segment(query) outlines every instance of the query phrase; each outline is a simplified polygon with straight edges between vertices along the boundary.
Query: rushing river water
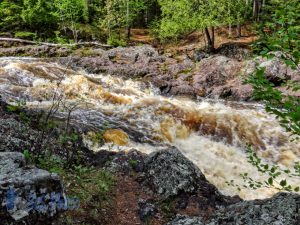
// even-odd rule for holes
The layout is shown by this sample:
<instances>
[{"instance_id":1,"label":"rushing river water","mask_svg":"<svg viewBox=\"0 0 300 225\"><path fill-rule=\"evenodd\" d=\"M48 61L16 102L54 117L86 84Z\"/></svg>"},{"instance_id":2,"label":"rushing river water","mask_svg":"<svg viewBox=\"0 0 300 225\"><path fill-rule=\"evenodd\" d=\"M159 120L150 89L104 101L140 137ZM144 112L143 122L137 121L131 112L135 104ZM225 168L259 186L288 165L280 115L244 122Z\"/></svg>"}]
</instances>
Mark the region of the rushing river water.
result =
<instances>
[{"instance_id":1,"label":"rushing river water","mask_svg":"<svg viewBox=\"0 0 300 225\"><path fill-rule=\"evenodd\" d=\"M97 151L101 149L124 150L137 149L148 154L167 145L174 145L200 168L210 182L217 186L222 193L229 195L237 194L246 199L263 198L272 196L277 190L262 188L255 191L243 188L239 192L236 187L227 186L226 181L234 180L241 186L245 183L239 174L247 173L257 180L263 181L267 178L263 176L246 160L245 144L251 144L266 161L286 167L291 167L295 161L300 161L300 142L289 142L289 134L284 131L273 116L268 115L260 104L254 104L201 99L196 101L181 97L164 97L159 95L159 91L149 85L133 80L124 80L120 78L102 74L88 74L83 71L75 71L54 63L41 62L36 59L24 58L1 58L0 63L0 95L8 101L13 101L25 99L28 107L36 108L41 107L45 108L51 105L54 94L62 99L66 108L72 108L71 120L74 125L83 126L95 131L102 129L105 123L111 128L123 130L129 137L129 141L124 140L120 146L108 144L102 146L92 145L88 140L87 142L93 150ZM65 118L67 111L58 112L57 117ZM300 179L291 179L291 183L295 185L300 183ZM120 137L120 133L115 133L116 138L123 138L127 135Z\"/></svg>"}]
</instances>

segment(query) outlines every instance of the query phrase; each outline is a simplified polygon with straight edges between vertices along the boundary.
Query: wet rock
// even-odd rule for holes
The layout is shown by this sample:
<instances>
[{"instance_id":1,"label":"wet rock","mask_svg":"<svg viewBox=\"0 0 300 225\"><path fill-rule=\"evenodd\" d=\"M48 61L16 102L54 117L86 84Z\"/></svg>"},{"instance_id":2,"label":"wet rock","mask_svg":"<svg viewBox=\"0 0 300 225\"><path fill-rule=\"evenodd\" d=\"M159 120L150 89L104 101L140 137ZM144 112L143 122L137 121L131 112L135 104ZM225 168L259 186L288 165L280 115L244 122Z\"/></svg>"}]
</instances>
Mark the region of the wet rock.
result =
<instances>
[{"instance_id":1,"label":"wet rock","mask_svg":"<svg viewBox=\"0 0 300 225\"><path fill-rule=\"evenodd\" d=\"M73 67L81 67L85 68L88 72L95 73L103 72L108 73L113 75L122 76L128 78L138 77L142 77L148 74L155 74L159 73L157 64L158 64L164 61L164 57L158 55L158 52L152 47L148 45L142 45L144 46L128 47L124 48L120 47L116 48L106 51L102 52L102 56L92 57L72 57L72 61ZM60 59L58 60L64 64L71 59L66 58L64 59Z\"/></svg>"},{"instance_id":2,"label":"wet rock","mask_svg":"<svg viewBox=\"0 0 300 225\"><path fill-rule=\"evenodd\" d=\"M179 95L196 96L197 94L197 93L194 87L191 86L186 84L182 84L184 85L175 86L171 87L168 93L172 95Z\"/></svg>"},{"instance_id":3,"label":"wet rock","mask_svg":"<svg viewBox=\"0 0 300 225\"><path fill-rule=\"evenodd\" d=\"M153 153L148 156L145 161L145 166L144 170L147 181L154 191L164 198L166 199L172 196L175 196L181 193L195 193L200 190L201 192L206 193L203 195L209 195L216 198L221 197L221 195L214 186L210 184L200 170L177 149L174 146L169 148Z\"/></svg>"},{"instance_id":4,"label":"wet rock","mask_svg":"<svg viewBox=\"0 0 300 225\"><path fill-rule=\"evenodd\" d=\"M90 159L92 165L95 166L99 167L103 167L113 159L116 154L115 152L102 150L101 151L94 153Z\"/></svg>"},{"instance_id":5,"label":"wet rock","mask_svg":"<svg viewBox=\"0 0 300 225\"><path fill-rule=\"evenodd\" d=\"M252 93L252 88L248 85L243 84L244 76L240 76L243 74L243 63L236 60L224 56L216 55L202 60L197 68L194 72L193 76L192 85L194 89L196 94L201 96L201 97L205 96L213 98L221 98L237 100L249 100Z\"/></svg>"},{"instance_id":6,"label":"wet rock","mask_svg":"<svg viewBox=\"0 0 300 225\"><path fill-rule=\"evenodd\" d=\"M60 179L57 175L44 170L38 169L34 167L26 166L25 158L21 153L15 152L0 152L0 218L1 224L41 224L41 220L48 222L52 220L57 213L65 208L66 204L62 184ZM55 193L59 196L56 202L51 199L51 193ZM60 209L58 206L58 202L63 202Z\"/></svg>"},{"instance_id":7,"label":"wet rock","mask_svg":"<svg viewBox=\"0 0 300 225\"><path fill-rule=\"evenodd\" d=\"M259 65L259 67L264 67L266 68L265 73L266 78L271 82L276 85L278 86L279 85L283 82L291 79L293 71L280 60L278 58L274 58L274 59L267 61L264 62Z\"/></svg>"},{"instance_id":8,"label":"wet rock","mask_svg":"<svg viewBox=\"0 0 300 225\"><path fill-rule=\"evenodd\" d=\"M151 46L147 45L142 45L144 46L129 47L123 48L125 47L120 47L112 49L108 51L107 50L107 55L111 58L118 58L118 60L126 60L124 59L130 60L134 62L141 61L147 61L152 57L157 57L159 56L157 51Z\"/></svg>"},{"instance_id":9,"label":"wet rock","mask_svg":"<svg viewBox=\"0 0 300 225\"><path fill-rule=\"evenodd\" d=\"M179 215L177 215L175 219L165 225L205 225L205 223L203 223L201 218L199 217L191 217Z\"/></svg>"},{"instance_id":10,"label":"wet rock","mask_svg":"<svg viewBox=\"0 0 300 225\"><path fill-rule=\"evenodd\" d=\"M43 45L39 45L41 46L24 46L14 47L4 48L0 48L0 56L24 56L43 57L63 57L69 55L71 52L71 50L67 48L59 47L55 47Z\"/></svg>"},{"instance_id":11,"label":"wet rock","mask_svg":"<svg viewBox=\"0 0 300 225\"><path fill-rule=\"evenodd\" d=\"M238 78L234 80L230 87L231 93L231 98L235 100L238 100L247 101L251 99L253 90L252 86L248 84L244 84L242 80Z\"/></svg>"},{"instance_id":12,"label":"wet rock","mask_svg":"<svg viewBox=\"0 0 300 225\"><path fill-rule=\"evenodd\" d=\"M177 77L178 77L182 74L185 74L189 72L193 69L195 65L194 64L191 60L187 59L186 59L182 62L178 62L174 64L172 64L168 66L168 72Z\"/></svg>"},{"instance_id":13,"label":"wet rock","mask_svg":"<svg viewBox=\"0 0 300 225\"><path fill-rule=\"evenodd\" d=\"M215 186L209 183L198 167L197 167L189 160L177 149L174 147L169 147L151 154L144 160L144 172L140 179L142 184L150 188L153 192L157 194L161 200L166 201L173 200L176 206L176 210L180 210L185 209L189 206L196 207L195 211L202 212L210 212L216 208L229 205L241 201L241 200L238 196L230 197L225 196L220 193Z\"/></svg>"},{"instance_id":14,"label":"wet rock","mask_svg":"<svg viewBox=\"0 0 300 225\"><path fill-rule=\"evenodd\" d=\"M150 218L154 216L157 212L156 206L152 203L143 199L140 199L138 203L139 207L139 211L138 213L141 220L141 221L145 222Z\"/></svg>"},{"instance_id":15,"label":"wet rock","mask_svg":"<svg viewBox=\"0 0 300 225\"><path fill-rule=\"evenodd\" d=\"M282 53L278 52L274 52L275 57L269 60L265 58L259 57L256 58L245 62L245 66L243 70L246 76L253 74L256 70L257 67L264 67L265 69L265 75L268 80L277 86L281 85L284 82L290 80L300 80L300 71L291 69L290 66L287 66L280 57Z\"/></svg>"}]
</instances>

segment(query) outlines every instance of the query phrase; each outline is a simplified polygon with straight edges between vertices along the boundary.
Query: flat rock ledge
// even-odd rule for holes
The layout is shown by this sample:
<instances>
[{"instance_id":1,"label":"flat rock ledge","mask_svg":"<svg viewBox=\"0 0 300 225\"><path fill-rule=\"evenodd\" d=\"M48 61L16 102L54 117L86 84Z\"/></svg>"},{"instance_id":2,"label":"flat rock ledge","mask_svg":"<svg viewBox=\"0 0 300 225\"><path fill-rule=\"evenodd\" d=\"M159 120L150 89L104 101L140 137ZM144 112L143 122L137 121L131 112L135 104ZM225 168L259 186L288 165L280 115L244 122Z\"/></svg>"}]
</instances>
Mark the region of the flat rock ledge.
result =
<instances>
[{"instance_id":1,"label":"flat rock ledge","mask_svg":"<svg viewBox=\"0 0 300 225\"><path fill-rule=\"evenodd\" d=\"M58 175L31 166L27 166L23 154L16 152L0 152L0 224L6 225L15 224L40 224L42 220L44 224L49 224L54 217L56 215L65 208L65 197L62 183ZM60 202L60 207L57 206ZM56 195L55 201L53 200Z\"/></svg>"}]
</instances>

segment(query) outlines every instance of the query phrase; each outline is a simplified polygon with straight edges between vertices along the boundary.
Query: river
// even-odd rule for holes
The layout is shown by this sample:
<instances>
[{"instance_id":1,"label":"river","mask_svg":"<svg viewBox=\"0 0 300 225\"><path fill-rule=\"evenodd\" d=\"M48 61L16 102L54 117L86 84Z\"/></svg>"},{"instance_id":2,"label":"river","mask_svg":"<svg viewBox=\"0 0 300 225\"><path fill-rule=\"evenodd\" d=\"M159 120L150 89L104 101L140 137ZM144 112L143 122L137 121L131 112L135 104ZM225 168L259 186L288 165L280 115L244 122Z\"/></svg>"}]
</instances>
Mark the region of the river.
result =
<instances>
[{"instance_id":1,"label":"river","mask_svg":"<svg viewBox=\"0 0 300 225\"><path fill-rule=\"evenodd\" d=\"M161 96L159 90L149 84L133 80L125 80L119 77L102 74L89 74L82 70L76 71L55 63L32 58L0 58L0 95L7 101L13 103L21 99L26 101L28 108L46 108L52 105L54 96L61 100L64 107L57 113L57 117L65 118L67 113L66 109L72 109L71 122L79 127L84 126L91 130L98 131L105 126L112 129L121 129L130 137L120 146L107 143L103 146L92 145L89 140L85 141L94 152L103 149L118 151L128 151L134 148L147 154L160 149L167 145L174 145L186 156L198 166L210 182L214 184L223 193L229 195L239 195L245 199L267 198L273 195L277 190L266 188L251 190L242 187L245 183L239 174L247 173L260 182L268 178L260 173L247 161L246 145L250 144L261 157L267 162L280 165L284 168L290 168L295 161L300 161L300 141L290 141L290 135L281 127L273 116L266 113L263 106L255 103L229 102L221 100L200 99L196 100L182 97L171 97ZM240 190L225 183L232 180L242 188ZM300 183L300 179L292 178L289 183L296 185Z\"/></svg>"}]
</instances>

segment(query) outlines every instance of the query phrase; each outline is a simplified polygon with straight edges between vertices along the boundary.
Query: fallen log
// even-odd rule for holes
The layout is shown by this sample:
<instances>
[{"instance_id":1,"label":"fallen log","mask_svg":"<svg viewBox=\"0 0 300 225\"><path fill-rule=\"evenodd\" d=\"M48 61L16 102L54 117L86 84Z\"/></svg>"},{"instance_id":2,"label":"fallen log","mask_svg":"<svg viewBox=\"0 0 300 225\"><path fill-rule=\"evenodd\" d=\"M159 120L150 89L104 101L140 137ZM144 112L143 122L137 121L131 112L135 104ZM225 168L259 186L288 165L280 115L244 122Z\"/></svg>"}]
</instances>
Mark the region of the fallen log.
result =
<instances>
[{"instance_id":1,"label":"fallen log","mask_svg":"<svg viewBox=\"0 0 300 225\"><path fill-rule=\"evenodd\" d=\"M27 40L15 38L0 38L0 42L2 41L9 42L13 42L25 44L36 45L43 45L55 47L93 47L98 47L108 49L114 47L109 45L100 43L98 42L80 42L72 44L60 44L44 42L38 42Z\"/></svg>"}]
</instances>

